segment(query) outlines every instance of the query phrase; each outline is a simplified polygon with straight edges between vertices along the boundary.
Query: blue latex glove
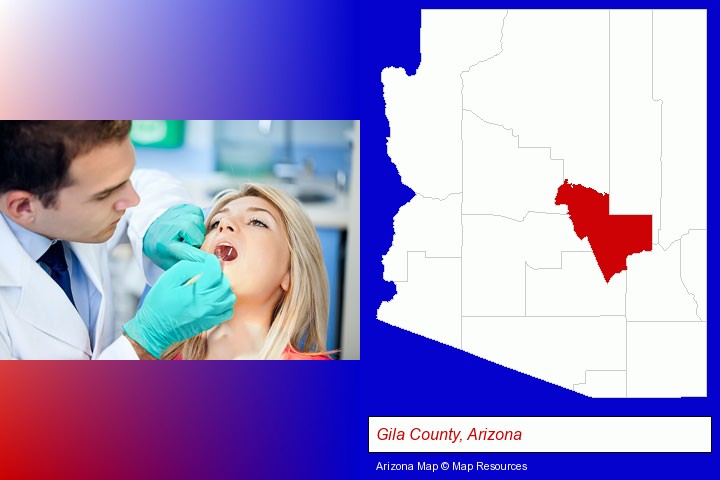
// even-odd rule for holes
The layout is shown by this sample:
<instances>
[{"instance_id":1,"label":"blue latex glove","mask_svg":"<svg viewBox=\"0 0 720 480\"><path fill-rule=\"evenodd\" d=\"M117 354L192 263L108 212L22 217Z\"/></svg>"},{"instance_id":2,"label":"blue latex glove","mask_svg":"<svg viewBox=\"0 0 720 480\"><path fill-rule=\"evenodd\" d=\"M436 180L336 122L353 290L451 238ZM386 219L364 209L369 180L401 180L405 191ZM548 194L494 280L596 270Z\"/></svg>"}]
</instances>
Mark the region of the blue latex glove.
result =
<instances>
[{"instance_id":1,"label":"blue latex glove","mask_svg":"<svg viewBox=\"0 0 720 480\"><path fill-rule=\"evenodd\" d=\"M206 232L202 210L198 206L184 204L177 206L171 207L154 221L147 230L143 240L143 252L150 260L161 268L167 270L181 260L202 261L202 257L198 249L203 243Z\"/></svg>"},{"instance_id":2,"label":"blue latex glove","mask_svg":"<svg viewBox=\"0 0 720 480\"><path fill-rule=\"evenodd\" d=\"M213 255L197 250L204 256L201 262L181 261L161 275L146 297L142 306L133 319L126 323L123 328L126 334L158 359L167 348L175 343L185 340L211 328L229 319L232 315L233 307L236 299L225 276L222 272L219 260ZM200 279L190 285L185 285L189 280L201 273Z\"/></svg>"}]
</instances>

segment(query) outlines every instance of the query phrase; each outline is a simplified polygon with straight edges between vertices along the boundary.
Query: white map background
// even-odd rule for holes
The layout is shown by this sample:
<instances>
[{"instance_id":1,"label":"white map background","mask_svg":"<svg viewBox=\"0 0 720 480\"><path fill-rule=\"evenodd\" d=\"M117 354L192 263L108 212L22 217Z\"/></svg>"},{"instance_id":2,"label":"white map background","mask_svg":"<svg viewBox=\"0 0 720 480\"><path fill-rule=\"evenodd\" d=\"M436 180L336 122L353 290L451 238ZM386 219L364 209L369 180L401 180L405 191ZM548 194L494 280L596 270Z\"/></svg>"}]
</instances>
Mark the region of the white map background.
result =
<instances>
[{"instance_id":1,"label":"white map background","mask_svg":"<svg viewBox=\"0 0 720 480\"><path fill-rule=\"evenodd\" d=\"M380 306L377 319L579 393L601 397L677 397L706 395L707 333L706 14L705 10L548 10L423 10L421 20L421 64L413 77L400 68L387 67L382 73L389 129L388 152L404 183L417 195L396 214L393 245L383 259L385 280L396 283L397 295ZM653 250L628 257L628 269L605 283L587 240L578 240L565 207L554 205L555 193L565 179L610 194L610 214L653 214Z\"/></svg>"}]
</instances>

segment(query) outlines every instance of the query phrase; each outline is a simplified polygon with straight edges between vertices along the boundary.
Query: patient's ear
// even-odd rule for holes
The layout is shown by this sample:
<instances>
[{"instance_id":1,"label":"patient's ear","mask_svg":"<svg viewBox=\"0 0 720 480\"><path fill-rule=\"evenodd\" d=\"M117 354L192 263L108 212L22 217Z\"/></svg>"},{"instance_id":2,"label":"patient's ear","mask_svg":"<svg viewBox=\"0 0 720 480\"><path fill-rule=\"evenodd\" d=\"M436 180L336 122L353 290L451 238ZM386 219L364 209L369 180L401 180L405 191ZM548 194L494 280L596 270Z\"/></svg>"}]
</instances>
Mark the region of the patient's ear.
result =
<instances>
[{"instance_id":1,"label":"patient's ear","mask_svg":"<svg viewBox=\"0 0 720 480\"><path fill-rule=\"evenodd\" d=\"M28 226L34 222L36 214L35 209L38 201L37 197L29 192L21 190L13 190L6 193L2 198L2 211L14 222L24 227Z\"/></svg>"},{"instance_id":2,"label":"patient's ear","mask_svg":"<svg viewBox=\"0 0 720 480\"><path fill-rule=\"evenodd\" d=\"M284 276L281 282L281 287L285 293L286 291L287 293L289 286L290 280L289 269Z\"/></svg>"}]
</instances>

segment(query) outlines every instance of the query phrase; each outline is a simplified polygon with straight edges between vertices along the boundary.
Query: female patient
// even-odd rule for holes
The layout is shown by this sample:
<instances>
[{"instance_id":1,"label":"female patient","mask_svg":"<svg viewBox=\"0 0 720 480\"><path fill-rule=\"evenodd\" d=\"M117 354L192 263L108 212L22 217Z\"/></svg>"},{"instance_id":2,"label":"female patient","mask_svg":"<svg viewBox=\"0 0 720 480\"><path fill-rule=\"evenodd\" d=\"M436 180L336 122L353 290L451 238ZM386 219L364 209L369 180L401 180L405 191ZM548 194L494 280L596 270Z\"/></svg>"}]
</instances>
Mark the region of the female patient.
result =
<instances>
[{"instance_id":1,"label":"female patient","mask_svg":"<svg viewBox=\"0 0 720 480\"><path fill-rule=\"evenodd\" d=\"M166 359L330 359L324 353L328 314L328 283L319 240L311 221L296 201L274 188L249 183L242 190L225 192L218 200L207 219L207 235L201 248L218 256L225 274L237 299L231 319L209 331L169 348L161 358Z\"/></svg>"}]
</instances>

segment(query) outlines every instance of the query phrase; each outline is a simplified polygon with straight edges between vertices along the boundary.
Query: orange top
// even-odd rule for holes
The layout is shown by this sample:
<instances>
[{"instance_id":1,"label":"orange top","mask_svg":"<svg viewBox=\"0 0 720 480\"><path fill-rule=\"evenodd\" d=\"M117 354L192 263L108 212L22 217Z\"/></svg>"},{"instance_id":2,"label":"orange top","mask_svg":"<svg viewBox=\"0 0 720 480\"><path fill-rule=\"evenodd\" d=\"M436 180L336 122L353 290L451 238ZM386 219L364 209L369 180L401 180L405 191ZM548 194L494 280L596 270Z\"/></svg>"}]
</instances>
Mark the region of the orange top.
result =
<instances>
[{"instance_id":1,"label":"orange top","mask_svg":"<svg viewBox=\"0 0 720 480\"><path fill-rule=\"evenodd\" d=\"M281 357L282 360L332 360L329 356L322 354L316 354L300 352L295 349L291 346L287 346Z\"/></svg>"}]
</instances>

